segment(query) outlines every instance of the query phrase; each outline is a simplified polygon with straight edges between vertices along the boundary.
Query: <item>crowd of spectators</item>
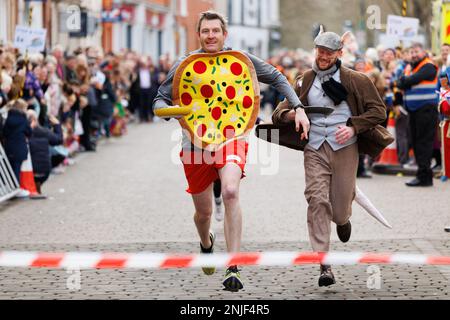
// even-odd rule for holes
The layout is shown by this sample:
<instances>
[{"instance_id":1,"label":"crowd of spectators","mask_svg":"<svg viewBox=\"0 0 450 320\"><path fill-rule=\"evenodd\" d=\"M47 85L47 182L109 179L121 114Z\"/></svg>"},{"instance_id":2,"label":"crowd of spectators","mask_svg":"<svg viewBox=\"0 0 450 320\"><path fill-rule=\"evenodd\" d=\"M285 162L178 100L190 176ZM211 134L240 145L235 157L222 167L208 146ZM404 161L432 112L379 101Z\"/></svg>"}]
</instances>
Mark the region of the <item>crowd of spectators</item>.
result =
<instances>
[{"instance_id":1,"label":"crowd of spectators","mask_svg":"<svg viewBox=\"0 0 450 320\"><path fill-rule=\"evenodd\" d=\"M71 52L66 52L62 46L56 46L46 54L23 54L11 46L0 47L0 139L18 181L20 181L20 167L30 153L37 189L41 193L41 187L51 173L59 173L64 171L64 167L73 163L73 156L80 152L95 152L99 139L121 136L127 132L127 122L151 123L154 119L152 103L160 84L164 79L172 64L168 55L162 55L156 66L150 57L142 56L126 49L118 53L104 53L101 48L93 47L79 48ZM29 197L27 190L21 190L19 197Z\"/></svg>"}]
</instances>

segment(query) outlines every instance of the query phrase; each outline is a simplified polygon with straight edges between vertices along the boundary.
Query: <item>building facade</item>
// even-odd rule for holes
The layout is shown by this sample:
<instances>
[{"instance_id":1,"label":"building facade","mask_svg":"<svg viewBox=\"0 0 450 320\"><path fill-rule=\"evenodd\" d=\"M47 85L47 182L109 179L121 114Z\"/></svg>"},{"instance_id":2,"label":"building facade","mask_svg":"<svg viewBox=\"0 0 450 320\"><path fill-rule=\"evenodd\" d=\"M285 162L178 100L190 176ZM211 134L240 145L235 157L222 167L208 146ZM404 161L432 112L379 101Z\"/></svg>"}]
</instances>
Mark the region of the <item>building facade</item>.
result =
<instances>
[{"instance_id":1,"label":"building facade","mask_svg":"<svg viewBox=\"0 0 450 320\"><path fill-rule=\"evenodd\" d=\"M266 59L277 35L276 30L280 27L278 0L109 0L48 0L44 1L22 0L0 0L0 43L13 42L16 24L28 26L30 7L33 7L31 27L47 29L46 48L51 48L58 44L70 52L79 47L94 46L102 47L105 52L127 49L150 56L157 61L161 55L168 54L173 59L200 47L196 27L201 12L212 9L230 17L228 45L236 49L243 49ZM74 31L73 26L79 24L80 29ZM74 16L80 17L74 20Z\"/></svg>"},{"instance_id":2,"label":"building facade","mask_svg":"<svg viewBox=\"0 0 450 320\"><path fill-rule=\"evenodd\" d=\"M217 10L216 7L215 1L211 0L199 0L195 1L189 0L180 0L178 6L177 11L177 23L179 28L178 37L181 42L184 38L185 40L184 46L180 46L178 52L182 54L198 49L200 45L197 35L197 29L196 29L198 20L201 13L208 10Z\"/></svg>"},{"instance_id":3,"label":"building facade","mask_svg":"<svg viewBox=\"0 0 450 320\"><path fill-rule=\"evenodd\" d=\"M167 5L168 1L163 0L155 1L149 1L103 0L102 23L103 34L102 41L102 46L105 51L112 51L117 52L124 49L129 49L139 53L149 55L155 58L160 55L163 49L163 44L164 26L170 9Z\"/></svg>"},{"instance_id":4,"label":"building facade","mask_svg":"<svg viewBox=\"0 0 450 320\"><path fill-rule=\"evenodd\" d=\"M48 15L51 19L42 25L50 31L50 37L48 45L53 48L56 44L60 44L69 51L71 51L79 47L94 46L100 46L102 37L101 19L102 7L102 0L62 0L60 1L46 1L51 4L47 7ZM74 19L73 16L79 16L79 19Z\"/></svg>"},{"instance_id":5,"label":"building facade","mask_svg":"<svg viewBox=\"0 0 450 320\"><path fill-rule=\"evenodd\" d=\"M0 42L5 43L13 43L16 25L29 26L33 28L42 28L47 30L46 46L49 48L59 43L70 51L79 46L97 45L101 45L101 33L100 22L102 7L102 0L76 0L30 1L20 0L16 1L8 0L0 0ZM71 23L71 16L75 13L74 8L78 10L79 19L76 19L75 24Z\"/></svg>"},{"instance_id":6,"label":"building facade","mask_svg":"<svg viewBox=\"0 0 450 320\"><path fill-rule=\"evenodd\" d=\"M0 44L5 44L11 41L14 36L15 25L17 24L17 14L18 10L17 5L17 1L11 0L0 0Z\"/></svg>"},{"instance_id":7,"label":"building facade","mask_svg":"<svg viewBox=\"0 0 450 320\"><path fill-rule=\"evenodd\" d=\"M352 31L356 36L358 41L362 47L375 46L380 43L380 35L385 32L388 14L402 15L401 5L403 1L381 0L343 0L339 1L327 0L282 0L280 3L280 16L283 23L281 29L282 37L281 46L291 49L302 48L307 50L313 48L313 40L318 31L319 24L323 24L328 31L332 31L341 34L346 31ZM421 26L419 32L426 35L430 19L426 13L431 2L426 0L408 0L407 16L419 17ZM375 28L368 27L368 22L373 23L375 17L374 12L379 13L379 20L380 24ZM368 8L372 8L369 13ZM423 13L423 17L419 16Z\"/></svg>"},{"instance_id":8,"label":"building facade","mask_svg":"<svg viewBox=\"0 0 450 320\"><path fill-rule=\"evenodd\" d=\"M120 0L103 0L103 7L104 13L117 12L121 19L112 19L108 22L103 22L103 37L102 46L107 50L118 51L125 48L133 50L139 53L151 56L153 60L157 60L162 54L167 54L174 58L196 49L199 45L195 29L196 20L201 12L214 8L214 0L150 0L142 1Z\"/></svg>"},{"instance_id":9,"label":"building facade","mask_svg":"<svg viewBox=\"0 0 450 320\"><path fill-rule=\"evenodd\" d=\"M281 25L280 21L279 4L279 0L227 0L225 1L216 1L216 9L220 12L224 13L228 18L229 26L229 33L226 45L238 50L244 50L265 59L269 57L272 50L278 47L281 39L279 30Z\"/></svg>"}]
</instances>

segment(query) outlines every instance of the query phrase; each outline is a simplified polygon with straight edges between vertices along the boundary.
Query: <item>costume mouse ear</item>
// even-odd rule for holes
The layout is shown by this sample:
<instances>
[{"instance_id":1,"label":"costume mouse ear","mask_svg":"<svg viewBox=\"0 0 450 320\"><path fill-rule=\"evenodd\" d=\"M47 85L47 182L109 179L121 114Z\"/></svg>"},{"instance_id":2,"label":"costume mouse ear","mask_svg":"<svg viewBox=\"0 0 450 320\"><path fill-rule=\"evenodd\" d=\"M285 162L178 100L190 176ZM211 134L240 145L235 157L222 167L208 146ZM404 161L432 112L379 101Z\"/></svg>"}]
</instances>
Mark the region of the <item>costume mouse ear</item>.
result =
<instances>
[{"instance_id":1,"label":"costume mouse ear","mask_svg":"<svg viewBox=\"0 0 450 320\"><path fill-rule=\"evenodd\" d=\"M351 40L352 34L350 31L348 31L344 33L341 38L341 43L344 45L346 42Z\"/></svg>"},{"instance_id":2,"label":"costume mouse ear","mask_svg":"<svg viewBox=\"0 0 450 320\"><path fill-rule=\"evenodd\" d=\"M324 28L322 24L320 26L318 35L320 35L324 33Z\"/></svg>"}]
</instances>

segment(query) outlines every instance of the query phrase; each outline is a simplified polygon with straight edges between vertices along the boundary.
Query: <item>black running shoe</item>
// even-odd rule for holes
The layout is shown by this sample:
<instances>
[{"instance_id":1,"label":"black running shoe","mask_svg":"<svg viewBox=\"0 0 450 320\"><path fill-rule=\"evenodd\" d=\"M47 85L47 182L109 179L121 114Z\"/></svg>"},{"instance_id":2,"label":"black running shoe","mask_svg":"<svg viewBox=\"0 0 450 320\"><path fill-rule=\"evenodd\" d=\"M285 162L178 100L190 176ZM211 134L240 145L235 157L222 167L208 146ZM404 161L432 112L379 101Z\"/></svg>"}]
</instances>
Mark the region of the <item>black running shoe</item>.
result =
<instances>
[{"instance_id":1,"label":"black running shoe","mask_svg":"<svg viewBox=\"0 0 450 320\"><path fill-rule=\"evenodd\" d=\"M237 266L231 266L227 269L223 283L225 290L229 291L236 292L243 288L243 283L240 277L240 274L238 269Z\"/></svg>"},{"instance_id":2,"label":"black running shoe","mask_svg":"<svg viewBox=\"0 0 450 320\"><path fill-rule=\"evenodd\" d=\"M200 247L202 255L203 254L212 254L214 250L215 235L211 230L210 233L211 247L207 249L203 248L202 244L200 242ZM215 273L216 268L214 267L202 267L202 271L207 275L211 275Z\"/></svg>"},{"instance_id":3,"label":"black running shoe","mask_svg":"<svg viewBox=\"0 0 450 320\"><path fill-rule=\"evenodd\" d=\"M327 265L321 265L320 268L321 271L318 284L319 284L319 287L325 286L327 287L336 283L334 276L333 272L332 274L331 266Z\"/></svg>"}]
</instances>

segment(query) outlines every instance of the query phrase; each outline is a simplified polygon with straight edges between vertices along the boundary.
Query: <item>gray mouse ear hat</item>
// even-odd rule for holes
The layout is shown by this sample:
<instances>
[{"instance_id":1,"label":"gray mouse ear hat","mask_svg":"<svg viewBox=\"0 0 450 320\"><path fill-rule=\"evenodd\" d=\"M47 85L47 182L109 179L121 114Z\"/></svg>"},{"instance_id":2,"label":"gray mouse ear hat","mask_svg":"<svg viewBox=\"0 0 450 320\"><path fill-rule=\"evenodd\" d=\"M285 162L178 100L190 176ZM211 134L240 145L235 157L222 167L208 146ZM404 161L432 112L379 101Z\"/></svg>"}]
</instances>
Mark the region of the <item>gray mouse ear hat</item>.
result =
<instances>
[{"instance_id":1,"label":"gray mouse ear hat","mask_svg":"<svg viewBox=\"0 0 450 320\"><path fill-rule=\"evenodd\" d=\"M333 32L324 32L323 25L320 26L320 31L314 41L315 47L320 47L325 48L329 50L336 51L341 50L343 47L343 39L346 35L342 37L337 34Z\"/></svg>"}]
</instances>

